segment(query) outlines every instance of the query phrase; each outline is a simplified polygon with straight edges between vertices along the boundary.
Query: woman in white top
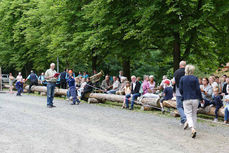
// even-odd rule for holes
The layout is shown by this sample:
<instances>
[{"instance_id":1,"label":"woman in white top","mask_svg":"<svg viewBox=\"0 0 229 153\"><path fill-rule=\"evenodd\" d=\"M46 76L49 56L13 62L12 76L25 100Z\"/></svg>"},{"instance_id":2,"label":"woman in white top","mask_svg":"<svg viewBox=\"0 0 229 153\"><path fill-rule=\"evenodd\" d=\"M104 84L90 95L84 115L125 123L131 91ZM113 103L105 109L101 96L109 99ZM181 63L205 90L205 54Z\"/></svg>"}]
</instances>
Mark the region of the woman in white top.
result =
<instances>
[{"instance_id":1,"label":"woman in white top","mask_svg":"<svg viewBox=\"0 0 229 153\"><path fill-rule=\"evenodd\" d=\"M19 81L23 80L23 78L21 74L21 72L19 72L17 77L16 78L17 81Z\"/></svg>"}]
</instances>

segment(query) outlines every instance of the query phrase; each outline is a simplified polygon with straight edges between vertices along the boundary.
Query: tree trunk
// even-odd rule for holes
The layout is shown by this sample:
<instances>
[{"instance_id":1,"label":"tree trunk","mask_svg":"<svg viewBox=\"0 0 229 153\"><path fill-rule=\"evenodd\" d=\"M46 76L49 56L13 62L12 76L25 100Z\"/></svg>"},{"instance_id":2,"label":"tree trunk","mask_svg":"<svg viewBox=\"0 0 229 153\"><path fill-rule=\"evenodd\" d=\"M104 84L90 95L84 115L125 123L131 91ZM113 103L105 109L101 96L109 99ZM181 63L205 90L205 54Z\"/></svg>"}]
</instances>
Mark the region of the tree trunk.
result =
<instances>
[{"instance_id":1,"label":"tree trunk","mask_svg":"<svg viewBox=\"0 0 229 153\"><path fill-rule=\"evenodd\" d=\"M92 71L96 70L97 68L97 55L94 55L95 51L95 49L92 49L92 55L91 56L92 60L91 58L92 62Z\"/></svg>"},{"instance_id":2,"label":"tree trunk","mask_svg":"<svg viewBox=\"0 0 229 153\"><path fill-rule=\"evenodd\" d=\"M128 57L123 57L122 60L123 74L124 76L128 78L129 81L130 79L130 58Z\"/></svg>"},{"instance_id":3,"label":"tree trunk","mask_svg":"<svg viewBox=\"0 0 229 153\"><path fill-rule=\"evenodd\" d=\"M173 58L174 64L173 62L174 73L179 67L179 63L181 58L180 45L180 36L178 32L175 32L174 35L174 43L173 48L174 46L173 51Z\"/></svg>"}]
</instances>

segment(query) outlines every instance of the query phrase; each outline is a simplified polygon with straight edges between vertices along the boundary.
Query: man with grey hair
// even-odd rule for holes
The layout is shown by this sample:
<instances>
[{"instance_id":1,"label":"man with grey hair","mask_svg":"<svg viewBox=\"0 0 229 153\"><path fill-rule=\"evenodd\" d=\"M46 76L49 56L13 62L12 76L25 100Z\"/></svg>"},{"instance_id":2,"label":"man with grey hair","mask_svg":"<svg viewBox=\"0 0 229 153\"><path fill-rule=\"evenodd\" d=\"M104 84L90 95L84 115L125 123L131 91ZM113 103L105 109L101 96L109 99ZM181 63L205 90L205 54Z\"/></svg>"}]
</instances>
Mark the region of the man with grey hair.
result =
<instances>
[{"instance_id":1,"label":"man with grey hair","mask_svg":"<svg viewBox=\"0 0 229 153\"><path fill-rule=\"evenodd\" d=\"M50 69L48 69L45 73L45 78L47 81L47 107L49 108L56 107L53 104L54 92L57 80L58 75L57 74L55 70L55 64L53 63L50 64Z\"/></svg>"},{"instance_id":2,"label":"man with grey hair","mask_svg":"<svg viewBox=\"0 0 229 153\"><path fill-rule=\"evenodd\" d=\"M176 97L177 109L179 112L181 119L181 124L184 124L186 121L186 116L184 112L183 103L182 97L179 90L179 84L181 77L183 77L185 75L185 71L186 61L181 61L179 65L180 67L179 69L175 71L174 76L174 82Z\"/></svg>"},{"instance_id":3,"label":"man with grey hair","mask_svg":"<svg viewBox=\"0 0 229 153\"><path fill-rule=\"evenodd\" d=\"M132 80L131 85L131 94L126 95L125 98L126 108L129 109L129 99L131 96L131 106L130 110L133 110L134 105L134 101L141 95L139 91L140 91L141 85L141 83L140 82L136 80L136 76L132 76L131 79Z\"/></svg>"}]
</instances>

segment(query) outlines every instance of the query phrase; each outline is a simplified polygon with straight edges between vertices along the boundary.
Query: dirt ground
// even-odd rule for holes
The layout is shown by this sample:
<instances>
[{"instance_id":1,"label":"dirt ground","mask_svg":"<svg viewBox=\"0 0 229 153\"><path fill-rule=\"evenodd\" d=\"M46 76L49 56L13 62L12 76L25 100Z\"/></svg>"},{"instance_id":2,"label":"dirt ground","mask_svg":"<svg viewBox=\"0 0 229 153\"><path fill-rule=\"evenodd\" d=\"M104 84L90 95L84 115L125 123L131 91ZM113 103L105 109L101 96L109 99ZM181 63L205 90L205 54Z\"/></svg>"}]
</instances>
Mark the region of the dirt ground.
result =
<instances>
[{"instance_id":1,"label":"dirt ground","mask_svg":"<svg viewBox=\"0 0 229 153\"><path fill-rule=\"evenodd\" d=\"M78 106L72 106L64 100L59 99L55 99L54 102L57 107L50 109L46 108L46 97L24 95L21 97L6 93L7 94L0 93L0 153L128 153L215 153L229 153L229 127L220 125L210 126L209 123L201 122L198 123L198 134L196 139L190 138L190 131L184 131L180 125L177 119L173 118L163 117L156 115L119 109L83 103Z\"/></svg>"}]
</instances>

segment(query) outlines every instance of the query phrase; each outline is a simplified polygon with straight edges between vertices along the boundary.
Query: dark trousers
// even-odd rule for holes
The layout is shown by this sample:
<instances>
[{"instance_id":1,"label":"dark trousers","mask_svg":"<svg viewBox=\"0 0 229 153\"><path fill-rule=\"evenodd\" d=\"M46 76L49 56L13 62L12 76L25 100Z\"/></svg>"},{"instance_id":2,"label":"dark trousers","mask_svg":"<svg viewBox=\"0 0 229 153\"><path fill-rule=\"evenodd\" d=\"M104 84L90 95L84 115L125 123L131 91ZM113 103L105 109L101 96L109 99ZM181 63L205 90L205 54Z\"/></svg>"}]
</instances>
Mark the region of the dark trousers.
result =
<instances>
[{"instance_id":1,"label":"dark trousers","mask_svg":"<svg viewBox=\"0 0 229 153\"><path fill-rule=\"evenodd\" d=\"M67 84L65 80L64 80L60 82L60 88L65 89L67 89Z\"/></svg>"},{"instance_id":2,"label":"dark trousers","mask_svg":"<svg viewBox=\"0 0 229 153\"><path fill-rule=\"evenodd\" d=\"M89 93L93 91L91 90L84 90L81 95L81 99L87 101L88 99L89 98L85 97L87 93Z\"/></svg>"},{"instance_id":3,"label":"dark trousers","mask_svg":"<svg viewBox=\"0 0 229 153\"><path fill-rule=\"evenodd\" d=\"M137 98L138 97L140 96L140 93L134 93L136 94L132 94L131 103L131 108L132 110L134 106L134 102ZM129 94L125 96L126 109L127 108L129 108L129 99L131 96L131 94Z\"/></svg>"},{"instance_id":4,"label":"dark trousers","mask_svg":"<svg viewBox=\"0 0 229 153\"><path fill-rule=\"evenodd\" d=\"M77 100L78 104L80 102L78 98L77 99L77 95L76 88L73 86L69 88L70 92L71 95L73 99L73 103L75 104Z\"/></svg>"},{"instance_id":5,"label":"dark trousers","mask_svg":"<svg viewBox=\"0 0 229 153\"><path fill-rule=\"evenodd\" d=\"M210 105L214 105L216 109L215 110L215 118L218 118L218 113L219 109L224 105L219 103L218 103L214 101L211 101L204 99L205 102L204 107L206 107Z\"/></svg>"},{"instance_id":6,"label":"dark trousers","mask_svg":"<svg viewBox=\"0 0 229 153\"><path fill-rule=\"evenodd\" d=\"M17 96L21 96L22 91L23 93L23 89L24 88L21 87L17 88Z\"/></svg>"},{"instance_id":7,"label":"dark trousers","mask_svg":"<svg viewBox=\"0 0 229 153\"><path fill-rule=\"evenodd\" d=\"M30 82L29 89L28 88L28 93L31 93L31 87L34 85L38 85L38 83L36 82Z\"/></svg>"}]
</instances>

